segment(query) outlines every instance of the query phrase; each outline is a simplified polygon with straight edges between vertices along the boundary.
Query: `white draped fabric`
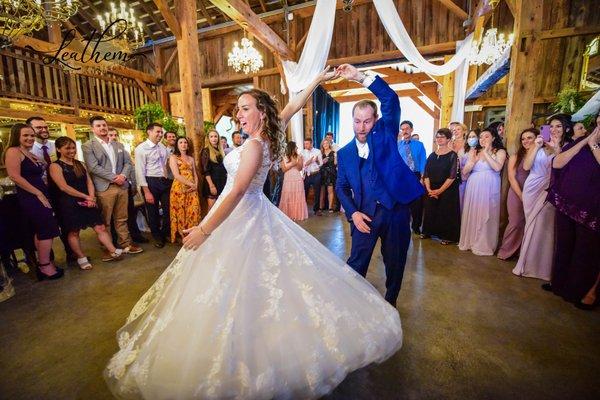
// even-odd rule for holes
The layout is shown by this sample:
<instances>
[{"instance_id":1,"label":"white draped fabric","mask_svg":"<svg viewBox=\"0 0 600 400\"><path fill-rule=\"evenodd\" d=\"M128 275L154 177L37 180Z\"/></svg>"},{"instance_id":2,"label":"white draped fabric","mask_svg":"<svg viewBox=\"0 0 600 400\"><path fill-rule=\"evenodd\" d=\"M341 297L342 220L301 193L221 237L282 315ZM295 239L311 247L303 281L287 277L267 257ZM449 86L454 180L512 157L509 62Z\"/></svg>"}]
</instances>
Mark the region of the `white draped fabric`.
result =
<instances>
[{"instance_id":1,"label":"white draped fabric","mask_svg":"<svg viewBox=\"0 0 600 400\"><path fill-rule=\"evenodd\" d=\"M589 99L579 111L572 115L572 121L581 121L585 119L587 115L595 115L600 109L600 89Z\"/></svg>"},{"instance_id":2,"label":"white draped fabric","mask_svg":"<svg viewBox=\"0 0 600 400\"><path fill-rule=\"evenodd\" d=\"M290 99L306 88L317 76L325 67L330 48L335 20L336 0L318 0L302 54L298 63L291 61L285 61L282 63L289 91ZM293 140L299 145L302 144L304 135L303 126L302 112L297 112L290 121L290 126Z\"/></svg>"},{"instance_id":3,"label":"white draped fabric","mask_svg":"<svg viewBox=\"0 0 600 400\"><path fill-rule=\"evenodd\" d=\"M458 44L456 54L447 63L440 65L430 63L421 55L411 39L399 16L393 0L374 0L374 4L385 28L394 43L406 58L410 62L422 71L431 75L445 75L458 69L455 90L454 106L452 116L452 120L463 121L464 105L468 67L468 57L471 49L473 34ZM282 63L291 99L307 87L325 67L330 48L335 20L336 0L318 0L305 45L299 62L286 61ZM297 143L301 143L304 135L302 113L298 112L290 122L292 137Z\"/></svg>"}]
</instances>

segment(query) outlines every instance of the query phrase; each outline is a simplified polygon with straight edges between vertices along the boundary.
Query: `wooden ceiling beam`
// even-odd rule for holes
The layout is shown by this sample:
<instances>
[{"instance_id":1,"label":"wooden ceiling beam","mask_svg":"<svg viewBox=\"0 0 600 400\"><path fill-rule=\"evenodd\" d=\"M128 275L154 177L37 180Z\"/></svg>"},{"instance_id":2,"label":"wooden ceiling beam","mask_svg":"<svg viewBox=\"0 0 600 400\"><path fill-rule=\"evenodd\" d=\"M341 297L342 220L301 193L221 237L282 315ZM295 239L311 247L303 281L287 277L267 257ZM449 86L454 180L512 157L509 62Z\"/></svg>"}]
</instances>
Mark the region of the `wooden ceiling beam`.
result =
<instances>
[{"instance_id":1,"label":"wooden ceiling beam","mask_svg":"<svg viewBox=\"0 0 600 400\"><path fill-rule=\"evenodd\" d=\"M394 71L399 73L396 75L392 75L385 77L381 77L390 85L405 83L411 83L415 84L420 83L420 81L428 79L428 76L425 74L410 74ZM328 92L345 90L360 89L364 88L360 83L346 80L342 80L342 81L330 83L322 84L321 87ZM381 72L381 70L374 69L377 72Z\"/></svg>"},{"instance_id":2,"label":"wooden ceiling beam","mask_svg":"<svg viewBox=\"0 0 600 400\"><path fill-rule=\"evenodd\" d=\"M507 5L509 9L514 18L515 14L515 0L505 0L505 2Z\"/></svg>"},{"instance_id":3,"label":"wooden ceiling beam","mask_svg":"<svg viewBox=\"0 0 600 400\"><path fill-rule=\"evenodd\" d=\"M266 6L266 4L264 0L259 0L261 8L264 14L265 13L268 11L268 10Z\"/></svg>"},{"instance_id":4,"label":"wooden ceiling beam","mask_svg":"<svg viewBox=\"0 0 600 400\"><path fill-rule=\"evenodd\" d=\"M98 35L102 32L100 26L99 26L97 21L93 15L90 15L88 11L82 7L79 7L78 11L77 12L92 28L96 30ZM84 4L86 4L92 11L96 8L94 6L90 4L87 0L83 0Z\"/></svg>"},{"instance_id":5,"label":"wooden ceiling beam","mask_svg":"<svg viewBox=\"0 0 600 400\"><path fill-rule=\"evenodd\" d=\"M167 27L163 23L160 19L155 16L152 8L143 0L139 0L139 3L145 13L147 13L152 20L158 27L160 29L164 36L168 35ZM149 34L152 40L155 40L155 36L153 32L147 27L147 24L143 24L146 31L152 32Z\"/></svg>"},{"instance_id":6,"label":"wooden ceiling beam","mask_svg":"<svg viewBox=\"0 0 600 400\"><path fill-rule=\"evenodd\" d=\"M353 102L362 100L366 99L371 100L375 100L377 99L375 95L371 93L366 93L363 94L333 97L335 101L342 103L343 102ZM406 90L401 90L395 91L398 97L411 97L423 95L416 89L408 89Z\"/></svg>"},{"instance_id":7,"label":"wooden ceiling beam","mask_svg":"<svg viewBox=\"0 0 600 400\"><path fill-rule=\"evenodd\" d=\"M51 113L40 111L36 111L35 114L43 118L48 122L66 123L80 125L89 125L89 119L71 114L65 114ZM28 110L17 110L5 107L0 107L0 114L4 117L20 119L26 119L32 116L32 112ZM109 125L117 128L128 129L133 129L134 125L130 123L117 121L109 121Z\"/></svg>"},{"instance_id":8,"label":"wooden ceiling beam","mask_svg":"<svg viewBox=\"0 0 600 400\"><path fill-rule=\"evenodd\" d=\"M420 107L426 112L434 119L439 118L439 111L437 111L434 106L433 110L425 104L426 103L417 96L411 96L410 98Z\"/></svg>"},{"instance_id":9,"label":"wooden ceiling beam","mask_svg":"<svg viewBox=\"0 0 600 400\"><path fill-rule=\"evenodd\" d=\"M204 0L198 0L198 4L200 8L201 13L207 21L210 26L214 25L213 24L213 19L211 15L209 14L207 9L205 5L204 4Z\"/></svg>"},{"instance_id":10,"label":"wooden ceiling beam","mask_svg":"<svg viewBox=\"0 0 600 400\"><path fill-rule=\"evenodd\" d=\"M554 39L558 38L575 36L600 34L600 25L594 25L596 26L591 26L575 27L555 29L545 30L541 31L540 36L542 40Z\"/></svg>"},{"instance_id":11,"label":"wooden ceiling beam","mask_svg":"<svg viewBox=\"0 0 600 400\"><path fill-rule=\"evenodd\" d=\"M248 4L241 0L208 0L234 21L256 37L262 43L279 58L283 60L295 60L295 54L281 38L264 22L254 13Z\"/></svg>"},{"instance_id":12,"label":"wooden ceiling beam","mask_svg":"<svg viewBox=\"0 0 600 400\"><path fill-rule=\"evenodd\" d=\"M449 11L463 20L467 20L469 16L467 12L466 12L460 7L451 0L436 0L445 6Z\"/></svg>"},{"instance_id":13,"label":"wooden ceiling beam","mask_svg":"<svg viewBox=\"0 0 600 400\"><path fill-rule=\"evenodd\" d=\"M394 60L403 59L403 54L398 50L392 50L383 52L333 59L328 60L327 64L335 66L345 63L352 64L358 64ZM456 52L456 44L455 40L450 42L439 43L435 44L416 47L422 56L437 54L450 54Z\"/></svg>"},{"instance_id":14,"label":"wooden ceiling beam","mask_svg":"<svg viewBox=\"0 0 600 400\"><path fill-rule=\"evenodd\" d=\"M168 27L171 31L177 40L181 40L182 36L181 27L178 20L170 8L167 0L153 0L154 4L156 5L164 19Z\"/></svg>"}]
</instances>

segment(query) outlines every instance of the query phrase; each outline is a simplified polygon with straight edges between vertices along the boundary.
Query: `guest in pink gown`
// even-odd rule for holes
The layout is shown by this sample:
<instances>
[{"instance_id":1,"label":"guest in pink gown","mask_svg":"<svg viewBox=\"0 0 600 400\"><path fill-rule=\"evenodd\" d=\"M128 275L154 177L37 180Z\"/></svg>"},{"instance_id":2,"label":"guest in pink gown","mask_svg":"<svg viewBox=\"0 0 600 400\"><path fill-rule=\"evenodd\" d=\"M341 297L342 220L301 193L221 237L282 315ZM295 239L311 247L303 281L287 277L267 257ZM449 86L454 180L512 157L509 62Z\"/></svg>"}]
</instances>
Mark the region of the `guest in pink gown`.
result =
<instances>
[{"instance_id":1,"label":"guest in pink gown","mask_svg":"<svg viewBox=\"0 0 600 400\"><path fill-rule=\"evenodd\" d=\"M566 141L570 141L572 133L572 126L569 119L554 116L550 119L551 140L547 142L539 135L535 140L534 145L528 151L523 164L523 168L530 172L523 186L523 206L525 217L525 227L519 260L512 272L516 275L535 278L550 281L553 261L553 253L555 241L555 207L547 201L548 189L550 181L552 161L555 156L561 152L561 148Z\"/></svg>"},{"instance_id":2,"label":"guest in pink gown","mask_svg":"<svg viewBox=\"0 0 600 400\"><path fill-rule=\"evenodd\" d=\"M506 158L506 153L497 132L486 128L481 132L479 140L481 147L481 151L473 148L469 151L468 160L463 169L463 174L468 176L464 199L459 246L459 250L470 250L477 255L493 255L497 247L500 211L500 174Z\"/></svg>"},{"instance_id":3,"label":"guest in pink gown","mask_svg":"<svg viewBox=\"0 0 600 400\"><path fill-rule=\"evenodd\" d=\"M304 181L301 172L303 165L303 157L297 153L297 147L295 142L291 141L287 143L286 151L286 155L281 162L281 168L284 173L284 179L281 194L281 199L278 207L291 219L297 221L301 221L308 218L308 212L304 188Z\"/></svg>"},{"instance_id":4,"label":"guest in pink gown","mask_svg":"<svg viewBox=\"0 0 600 400\"><path fill-rule=\"evenodd\" d=\"M508 178L510 186L507 199L508 220L508 224L504 232L502 243L497 255L499 259L506 260L518 254L519 249L522 241L525 223L525 217L523 209L522 191L524 183L529 173L523 169L523 164L526 153L534 144L535 139L539 134L539 130L532 128L528 128L521 133L520 138L520 146L516 154L509 158L508 173Z\"/></svg>"},{"instance_id":5,"label":"guest in pink gown","mask_svg":"<svg viewBox=\"0 0 600 400\"><path fill-rule=\"evenodd\" d=\"M478 152L481 148L479 142L479 138L480 132L479 128L474 128L476 129L471 130L467 136L467 139L461 152L458 154L460 162L459 168L462 172L465 166L468 161L469 157L468 155L470 150L474 147ZM464 194L468 178L468 174L461 174L461 182L459 186L459 190L460 210L462 215Z\"/></svg>"}]
</instances>

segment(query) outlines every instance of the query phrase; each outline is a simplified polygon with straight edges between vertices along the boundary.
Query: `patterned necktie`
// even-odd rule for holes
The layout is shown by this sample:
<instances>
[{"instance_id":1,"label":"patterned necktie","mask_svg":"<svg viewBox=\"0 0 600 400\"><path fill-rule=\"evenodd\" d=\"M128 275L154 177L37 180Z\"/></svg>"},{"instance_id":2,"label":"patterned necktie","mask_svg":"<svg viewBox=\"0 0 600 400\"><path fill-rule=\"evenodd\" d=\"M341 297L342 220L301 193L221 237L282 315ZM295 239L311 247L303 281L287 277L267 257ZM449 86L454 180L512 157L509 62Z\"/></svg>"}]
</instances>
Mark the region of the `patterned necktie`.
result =
<instances>
[{"instance_id":1,"label":"patterned necktie","mask_svg":"<svg viewBox=\"0 0 600 400\"><path fill-rule=\"evenodd\" d=\"M48 152L48 147L45 145L42 146L43 153L43 157L47 164L49 165L51 164L51 160L50 156Z\"/></svg>"},{"instance_id":2,"label":"patterned necktie","mask_svg":"<svg viewBox=\"0 0 600 400\"><path fill-rule=\"evenodd\" d=\"M415 164L413 159L412 154L410 147L410 140L409 142L405 142L405 149L407 166L411 169L410 170L414 172L415 170Z\"/></svg>"}]
</instances>

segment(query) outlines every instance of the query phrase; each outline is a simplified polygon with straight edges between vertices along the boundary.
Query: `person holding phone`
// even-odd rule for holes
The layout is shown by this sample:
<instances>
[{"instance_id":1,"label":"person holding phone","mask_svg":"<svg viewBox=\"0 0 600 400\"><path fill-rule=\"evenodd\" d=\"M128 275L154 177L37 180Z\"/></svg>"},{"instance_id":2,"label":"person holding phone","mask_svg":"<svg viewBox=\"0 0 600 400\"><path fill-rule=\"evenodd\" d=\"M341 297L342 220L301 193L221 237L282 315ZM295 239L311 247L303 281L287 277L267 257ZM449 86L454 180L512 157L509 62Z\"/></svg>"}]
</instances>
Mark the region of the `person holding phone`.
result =
<instances>
[{"instance_id":1,"label":"person holding phone","mask_svg":"<svg viewBox=\"0 0 600 400\"><path fill-rule=\"evenodd\" d=\"M523 186L522 194L525 219L525 227L519 260L512 272L516 275L551 281L552 262L555 240L555 207L547 201L547 191L549 187L553 158L561 153L561 148L566 142L570 142L573 131L570 116L563 114L558 114L550 118L550 140L546 142L541 134L534 140L534 145L529 148L524 159L523 167L529 174Z\"/></svg>"},{"instance_id":2,"label":"person holding phone","mask_svg":"<svg viewBox=\"0 0 600 400\"><path fill-rule=\"evenodd\" d=\"M93 266L82 251L79 234L80 230L92 227L96 233L98 240L108 252L101 257L104 262L122 260L124 250L116 248L112 242L111 236L105 227L101 213L96 202L95 191L93 182L82 163L76 159L76 144L71 138L64 136L55 140L56 152L58 159L50 165L49 172L50 182L57 187L55 203L59 211L59 223L62 230L67 232L67 239L70 246L77 259L77 263L82 270L90 270Z\"/></svg>"}]
</instances>

